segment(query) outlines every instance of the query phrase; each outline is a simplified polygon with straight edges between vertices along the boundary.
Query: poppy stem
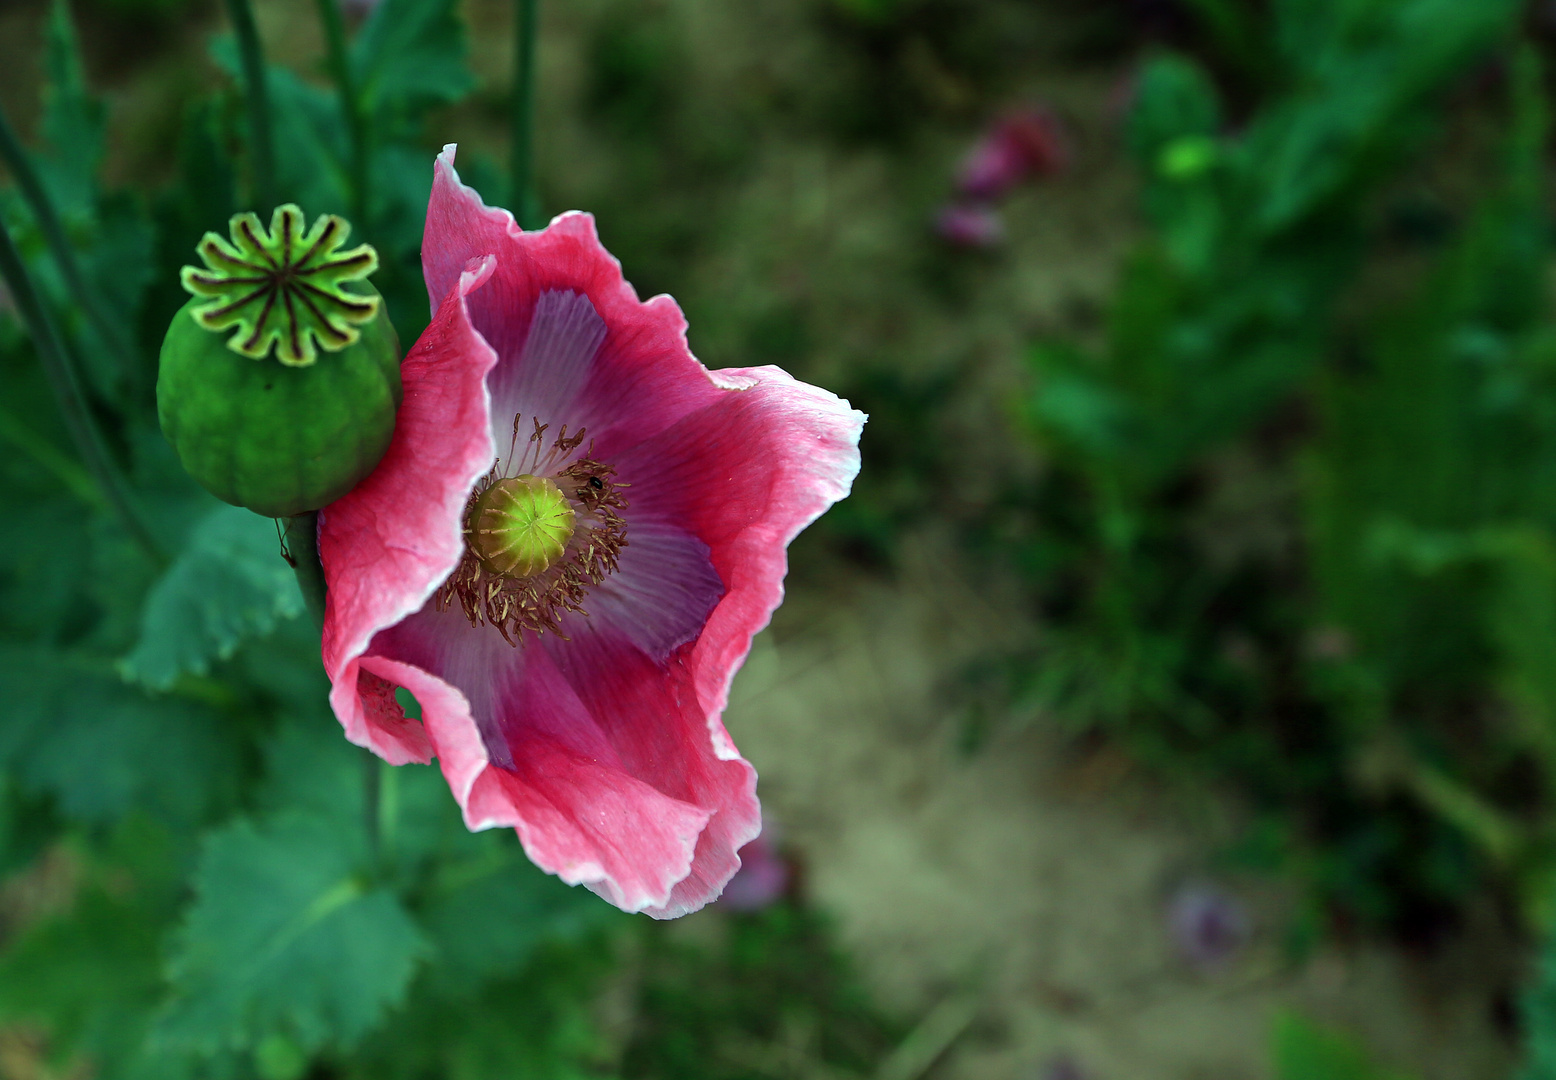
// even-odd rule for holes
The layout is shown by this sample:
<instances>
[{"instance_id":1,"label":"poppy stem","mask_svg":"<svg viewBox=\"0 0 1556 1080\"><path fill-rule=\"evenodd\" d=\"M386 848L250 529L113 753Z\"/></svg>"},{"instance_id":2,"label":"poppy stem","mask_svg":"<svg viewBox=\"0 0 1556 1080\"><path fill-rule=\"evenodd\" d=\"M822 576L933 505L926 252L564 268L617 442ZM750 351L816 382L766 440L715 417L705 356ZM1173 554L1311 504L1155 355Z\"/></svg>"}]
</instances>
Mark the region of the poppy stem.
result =
<instances>
[{"instance_id":1,"label":"poppy stem","mask_svg":"<svg viewBox=\"0 0 1556 1080\"><path fill-rule=\"evenodd\" d=\"M350 177L353 219L365 235L368 229L368 127L363 105L351 68L346 45L346 33L338 0L315 0L324 29L330 72L336 87L350 142Z\"/></svg>"},{"instance_id":2,"label":"poppy stem","mask_svg":"<svg viewBox=\"0 0 1556 1080\"><path fill-rule=\"evenodd\" d=\"M263 55L249 0L226 0L226 7L237 38L250 131L250 154L252 194L253 201L264 210L274 209L277 199L271 119Z\"/></svg>"},{"instance_id":3,"label":"poppy stem","mask_svg":"<svg viewBox=\"0 0 1556 1080\"><path fill-rule=\"evenodd\" d=\"M370 864L377 873L380 864L382 844L381 837L382 761L370 750L364 749L364 823L366 832Z\"/></svg>"},{"instance_id":4,"label":"poppy stem","mask_svg":"<svg viewBox=\"0 0 1556 1080\"><path fill-rule=\"evenodd\" d=\"M291 562L309 614L316 626L322 630L325 612L326 585L317 545L318 511L311 511L285 518L284 534L286 546L291 555Z\"/></svg>"},{"instance_id":5,"label":"poppy stem","mask_svg":"<svg viewBox=\"0 0 1556 1080\"><path fill-rule=\"evenodd\" d=\"M0 159L14 178L42 234L70 294L80 306L98 337L117 357L128 378L138 385L143 374L134 347L107 311L98 292L83 275L54 205L2 110L0 110Z\"/></svg>"},{"instance_id":6,"label":"poppy stem","mask_svg":"<svg viewBox=\"0 0 1556 1080\"><path fill-rule=\"evenodd\" d=\"M512 111L511 181L513 206L520 226L529 229L541 227L540 208L534 184L533 140L535 92L535 63L537 28L537 0L515 0L515 60Z\"/></svg>"},{"instance_id":7,"label":"poppy stem","mask_svg":"<svg viewBox=\"0 0 1556 1080\"><path fill-rule=\"evenodd\" d=\"M284 519L284 538L307 609L316 626L322 630L324 621L327 587L318 550L318 511L310 511ZM380 759L369 750L364 750L364 822L370 863L376 874L380 861L381 844L382 788Z\"/></svg>"},{"instance_id":8,"label":"poppy stem","mask_svg":"<svg viewBox=\"0 0 1556 1080\"><path fill-rule=\"evenodd\" d=\"M69 433L85 465L105 499L125 529L159 569L166 565L166 557L130 500L125 481L107 451L105 441L86 400L74 366L54 324L35 289L8 230L0 220L0 275L28 331Z\"/></svg>"}]
</instances>

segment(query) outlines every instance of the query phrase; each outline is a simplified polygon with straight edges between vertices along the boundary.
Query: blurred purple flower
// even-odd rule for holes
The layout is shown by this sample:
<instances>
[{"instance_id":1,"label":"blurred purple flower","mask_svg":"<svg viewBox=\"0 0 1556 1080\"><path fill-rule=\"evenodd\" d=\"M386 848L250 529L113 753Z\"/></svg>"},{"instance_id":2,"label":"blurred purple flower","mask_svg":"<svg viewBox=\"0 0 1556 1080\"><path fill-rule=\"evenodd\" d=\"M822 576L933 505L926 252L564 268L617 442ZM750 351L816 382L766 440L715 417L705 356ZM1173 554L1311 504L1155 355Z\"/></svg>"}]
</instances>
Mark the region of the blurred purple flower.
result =
<instances>
[{"instance_id":1,"label":"blurred purple flower","mask_svg":"<svg viewBox=\"0 0 1556 1080\"><path fill-rule=\"evenodd\" d=\"M1047 1060L1035 1073L1035 1080L1090 1080L1092 1074L1081 1066L1075 1058L1067 1054L1061 1054Z\"/></svg>"},{"instance_id":2,"label":"blurred purple flower","mask_svg":"<svg viewBox=\"0 0 1556 1080\"><path fill-rule=\"evenodd\" d=\"M986 204L958 202L945 205L936 216L935 229L941 238L956 246L972 248L988 248L996 246L1003 241L1005 233L1003 220L996 209Z\"/></svg>"},{"instance_id":3,"label":"blurred purple flower","mask_svg":"<svg viewBox=\"0 0 1556 1080\"><path fill-rule=\"evenodd\" d=\"M1181 887L1169 902L1168 923L1179 955L1188 963L1203 970L1212 970L1225 966L1246 944L1251 934L1251 921L1245 905L1237 898L1219 887L1203 883L1191 883Z\"/></svg>"},{"instance_id":4,"label":"blurred purple flower","mask_svg":"<svg viewBox=\"0 0 1556 1080\"><path fill-rule=\"evenodd\" d=\"M339 0L341 10L348 19L354 22L358 22L366 20L380 4L382 0Z\"/></svg>"},{"instance_id":5,"label":"blurred purple flower","mask_svg":"<svg viewBox=\"0 0 1556 1080\"><path fill-rule=\"evenodd\" d=\"M1058 118L1046 108L1030 108L1004 117L985 133L964 159L957 174L956 187L963 195L976 199L994 200L1003 196L1013 187L1032 177L1052 174L1064 168L1070 159L1067 144Z\"/></svg>"},{"instance_id":6,"label":"blurred purple flower","mask_svg":"<svg viewBox=\"0 0 1556 1080\"><path fill-rule=\"evenodd\" d=\"M744 846L739 853L742 865L724 889L719 903L736 911L751 912L763 909L780 899L787 889L791 878L791 866L776 850L775 846L764 833Z\"/></svg>"}]
</instances>

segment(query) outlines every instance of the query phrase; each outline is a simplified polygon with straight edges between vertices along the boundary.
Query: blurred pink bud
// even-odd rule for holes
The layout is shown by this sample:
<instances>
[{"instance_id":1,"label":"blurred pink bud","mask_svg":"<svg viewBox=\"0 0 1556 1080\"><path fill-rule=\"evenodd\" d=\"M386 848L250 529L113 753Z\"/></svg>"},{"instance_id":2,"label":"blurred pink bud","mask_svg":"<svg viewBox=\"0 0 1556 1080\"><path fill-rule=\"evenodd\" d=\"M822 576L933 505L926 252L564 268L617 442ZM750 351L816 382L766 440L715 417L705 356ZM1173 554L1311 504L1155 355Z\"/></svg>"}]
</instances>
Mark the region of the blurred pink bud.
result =
<instances>
[{"instance_id":1,"label":"blurred pink bud","mask_svg":"<svg viewBox=\"0 0 1556 1080\"><path fill-rule=\"evenodd\" d=\"M790 865L775 849L764 834L751 841L740 850L741 866L724 890L719 903L735 911L750 912L760 910L779 900L787 890L791 877Z\"/></svg>"},{"instance_id":2,"label":"blurred pink bud","mask_svg":"<svg viewBox=\"0 0 1556 1080\"><path fill-rule=\"evenodd\" d=\"M1003 220L993 207L979 203L951 203L943 207L936 217L935 226L937 234L946 241L958 246L972 248L991 248L1003 241L1005 233Z\"/></svg>"},{"instance_id":3,"label":"blurred pink bud","mask_svg":"<svg viewBox=\"0 0 1556 1080\"><path fill-rule=\"evenodd\" d=\"M1068 147L1057 117L1048 109L1035 108L1008 115L992 127L975 145L963 161L957 175L956 186L963 195L982 199L997 199L1024 180L1057 172L1067 165L1069 158Z\"/></svg>"}]
</instances>

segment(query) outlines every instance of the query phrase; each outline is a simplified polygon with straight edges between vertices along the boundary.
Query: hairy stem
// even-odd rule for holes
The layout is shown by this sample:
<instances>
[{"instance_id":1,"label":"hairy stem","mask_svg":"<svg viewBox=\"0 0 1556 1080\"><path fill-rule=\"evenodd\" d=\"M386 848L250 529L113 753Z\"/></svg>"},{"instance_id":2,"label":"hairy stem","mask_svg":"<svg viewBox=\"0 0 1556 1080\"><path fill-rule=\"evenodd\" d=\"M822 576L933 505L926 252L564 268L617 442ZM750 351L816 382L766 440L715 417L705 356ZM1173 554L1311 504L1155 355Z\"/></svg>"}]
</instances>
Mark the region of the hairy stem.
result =
<instances>
[{"instance_id":1,"label":"hairy stem","mask_svg":"<svg viewBox=\"0 0 1556 1080\"><path fill-rule=\"evenodd\" d=\"M534 184L533 142L535 89L536 15L537 0L516 0L515 19L516 27L514 81L512 108L511 183L514 212L521 227L529 229L541 226L539 203Z\"/></svg>"},{"instance_id":2,"label":"hairy stem","mask_svg":"<svg viewBox=\"0 0 1556 1080\"><path fill-rule=\"evenodd\" d=\"M15 180L40 229L69 292L79 305L99 338L116 355L121 367L134 382L141 383L143 375L134 346L115 320L110 316L97 291L83 275L58 213L2 110L0 110L0 158Z\"/></svg>"},{"instance_id":3,"label":"hairy stem","mask_svg":"<svg viewBox=\"0 0 1556 1080\"><path fill-rule=\"evenodd\" d=\"M243 74L245 98L250 130L251 178L253 200L263 212L276 206L277 198L271 118L263 55L249 0L226 0L227 10L237 38Z\"/></svg>"},{"instance_id":4,"label":"hairy stem","mask_svg":"<svg viewBox=\"0 0 1556 1080\"><path fill-rule=\"evenodd\" d=\"M316 626L322 630L325 615L326 585L319 554L317 541L318 511L310 511L284 519L284 540L291 557L292 565L308 611Z\"/></svg>"},{"instance_id":5,"label":"hairy stem","mask_svg":"<svg viewBox=\"0 0 1556 1080\"><path fill-rule=\"evenodd\" d=\"M106 443L86 401L74 367L51 318L41 302L7 228L0 221L0 274L30 335L70 435L86 467L125 530L158 566L166 565L165 556L131 502L126 483L106 449Z\"/></svg>"},{"instance_id":6,"label":"hairy stem","mask_svg":"<svg viewBox=\"0 0 1556 1080\"><path fill-rule=\"evenodd\" d=\"M315 0L325 34L329 69L337 90L349 137L352 214L357 227L365 234L369 228L368 215L368 126L363 104L351 69L346 46L345 28L338 0Z\"/></svg>"}]
</instances>

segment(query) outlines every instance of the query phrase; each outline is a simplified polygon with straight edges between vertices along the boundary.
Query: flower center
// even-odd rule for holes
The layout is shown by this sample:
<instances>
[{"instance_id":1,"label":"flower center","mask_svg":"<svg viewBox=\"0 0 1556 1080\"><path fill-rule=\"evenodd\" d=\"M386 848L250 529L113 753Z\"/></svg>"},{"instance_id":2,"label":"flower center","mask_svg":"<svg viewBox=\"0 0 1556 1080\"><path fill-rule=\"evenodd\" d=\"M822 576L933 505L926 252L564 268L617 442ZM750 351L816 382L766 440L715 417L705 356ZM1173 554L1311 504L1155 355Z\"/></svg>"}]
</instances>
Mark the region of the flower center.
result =
<instances>
[{"instance_id":1,"label":"flower center","mask_svg":"<svg viewBox=\"0 0 1556 1080\"><path fill-rule=\"evenodd\" d=\"M464 516L465 552L459 566L438 592L439 609L447 608L457 599L471 626L492 625L512 645L517 646L524 631L562 633L559 620L568 611L588 615L582 603L590 589L616 570L619 551L627 545L626 524L618 511L626 507L611 465L592 458L592 446L579 455L585 432L568 435L566 425L548 445L544 436L548 426L532 420L533 431L519 454L520 417L515 416L513 440L506 460L499 459L471 493Z\"/></svg>"},{"instance_id":2,"label":"flower center","mask_svg":"<svg viewBox=\"0 0 1556 1080\"><path fill-rule=\"evenodd\" d=\"M574 532L575 512L558 486L550 479L526 474L496 481L478 496L468 524L469 547L488 570L500 576L527 578L543 572L561 558Z\"/></svg>"}]
</instances>

